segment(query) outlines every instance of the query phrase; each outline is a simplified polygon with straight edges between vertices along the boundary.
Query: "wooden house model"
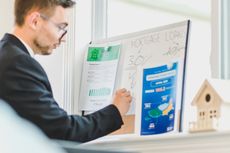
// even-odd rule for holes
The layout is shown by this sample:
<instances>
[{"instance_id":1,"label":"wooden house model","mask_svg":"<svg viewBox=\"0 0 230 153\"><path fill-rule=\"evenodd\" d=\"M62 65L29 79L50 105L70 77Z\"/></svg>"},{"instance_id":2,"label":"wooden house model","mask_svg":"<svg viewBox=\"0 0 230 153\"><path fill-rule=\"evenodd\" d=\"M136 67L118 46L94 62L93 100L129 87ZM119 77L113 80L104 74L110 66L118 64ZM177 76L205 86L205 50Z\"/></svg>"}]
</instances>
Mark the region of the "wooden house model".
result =
<instances>
[{"instance_id":1,"label":"wooden house model","mask_svg":"<svg viewBox=\"0 0 230 153\"><path fill-rule=\"evenodd\" d=\"M192 132L208 131L223 130L230 130L230 80L210 79L206 79L201 86L198 92L195 96L191 104L197 108L197 119L195 122L191 122L189 126L189 131Z\"/></svg>"}]
</instances>

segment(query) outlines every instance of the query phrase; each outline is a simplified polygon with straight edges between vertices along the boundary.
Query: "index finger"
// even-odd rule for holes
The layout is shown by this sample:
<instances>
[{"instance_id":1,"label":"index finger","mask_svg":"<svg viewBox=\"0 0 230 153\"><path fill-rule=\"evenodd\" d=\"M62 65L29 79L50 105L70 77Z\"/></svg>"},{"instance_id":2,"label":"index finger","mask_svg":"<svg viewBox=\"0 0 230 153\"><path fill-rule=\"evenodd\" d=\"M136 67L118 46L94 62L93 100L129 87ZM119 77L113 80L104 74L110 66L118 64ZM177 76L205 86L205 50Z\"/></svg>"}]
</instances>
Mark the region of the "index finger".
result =
<instances>
[{"instance_id":1,"label":"index finger","mask_svg":"<svg viewBox=\"0 0 230 153\"><path fill-rule=\"evenodd\" d=\"M124 88L118 90L117 89L116 94L125 92L128 91Z\"/></svg>"}]
</instances>

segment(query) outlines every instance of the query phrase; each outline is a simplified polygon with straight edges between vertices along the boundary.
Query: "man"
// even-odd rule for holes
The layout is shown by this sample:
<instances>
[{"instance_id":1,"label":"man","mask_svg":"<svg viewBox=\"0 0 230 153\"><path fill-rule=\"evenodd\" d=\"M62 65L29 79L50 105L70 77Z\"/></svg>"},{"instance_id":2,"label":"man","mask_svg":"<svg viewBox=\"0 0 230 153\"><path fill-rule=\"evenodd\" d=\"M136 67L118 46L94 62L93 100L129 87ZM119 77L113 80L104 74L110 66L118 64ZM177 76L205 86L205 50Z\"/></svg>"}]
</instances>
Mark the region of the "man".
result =
<instances>
[{"instance_id":1,"label":"man","mask_svg":"<svg viewBox=\"0 0 230 153\"><path fill-rule=\"evenodd\" d=\"M62 109L58 105L54 99L49 81L45 72L41 66L33 57L36 54L46 55L51 54L54 49L60 45L66 32L66 28L68 24L66 20L66 9L72 7L75 3L71 0L15 0L15 25L12 34L5 34L0 43L0 97L11 105L19 115L33 122L39 127L51 138L69 140L83 142L89 141L105 135L120 128L123 123L121 116L127 113L131 100L130 92L123 89L118 90L114 96L112 104L92 114L82 117L75 115L69 115Z\"/></svg>"}]
</instances>

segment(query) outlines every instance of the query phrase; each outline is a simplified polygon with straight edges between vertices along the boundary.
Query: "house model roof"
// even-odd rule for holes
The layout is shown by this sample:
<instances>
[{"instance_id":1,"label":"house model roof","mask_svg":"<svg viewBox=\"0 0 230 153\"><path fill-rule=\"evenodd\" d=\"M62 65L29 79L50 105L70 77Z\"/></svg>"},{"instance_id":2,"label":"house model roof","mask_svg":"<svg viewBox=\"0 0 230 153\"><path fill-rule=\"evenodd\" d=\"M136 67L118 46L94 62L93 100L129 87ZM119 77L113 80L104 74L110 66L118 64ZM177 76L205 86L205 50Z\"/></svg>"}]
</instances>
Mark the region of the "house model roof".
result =
<instances>
[{"instance_id":1,"label":"house model roof","mask_svg":"<svg viewBox=\"0 0 230 153\"><path fill-rule=\"evenodd\" d=\"M212 88L219 96L222 100L224 102L230 103L230 80L214 79L206 79L203 83L193 100L192 103L192 105L195 105L200 95L204 90L206 86L210 86L210 88Z\"/></svg>"}]
</instances>

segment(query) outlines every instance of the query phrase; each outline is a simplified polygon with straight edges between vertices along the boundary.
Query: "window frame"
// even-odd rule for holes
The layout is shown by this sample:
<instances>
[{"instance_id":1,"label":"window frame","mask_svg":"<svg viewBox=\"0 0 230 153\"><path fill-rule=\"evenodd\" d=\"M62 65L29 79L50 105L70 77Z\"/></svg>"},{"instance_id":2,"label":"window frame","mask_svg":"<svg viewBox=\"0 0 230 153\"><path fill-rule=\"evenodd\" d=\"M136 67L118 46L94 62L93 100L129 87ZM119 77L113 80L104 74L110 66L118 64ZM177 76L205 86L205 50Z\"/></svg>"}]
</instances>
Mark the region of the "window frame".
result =
<instances>
[{"instance_id":1,"label":"window frame","mask_svg":"<svg viewBox=\"0 0 230 153\"><path fill-rule=\"evenodd\" d=\"M225 50L230 50L230 46L226 47L227 43L220 40L223 40L225 36L226 37L227 37L225 33L220 30L224 28L222 27L227 27L227 25L230 25L230 19L227 23L220 17L224 15L225 19L227 15L227 11L226 14L224 11L228 8L224 8L228 2L228 0L211 0L211 32L211 53L210 60L211 72L211 76L215 78L226 78L226 76L230 71L230 69L228 72L228 70L230 66L230 61L228 62L226 58L229 57L230 57L230 54L229 54L223 49L226 48ZM108 37L108 5L108 0L91 0L93 1L92 20L92 40L96 40L106 38ZM230 37L230 34L228 34L228 37ZM230 79L230 74L228 76ZM226 57L226 53L228 56ZM221 22L221 27L220 25Z\"/></svg>"},{"instance_id":2,"label":"window frame","mask_svg":"<svg viewBox=\"0 0 230 153\"><path fill-rule=\"evenodd\" d=\"M220 36L219 40L220 42L220 62L221 68L220 72L222 80L223 79L230 79L230 28L229 30L230 22L229 14L230 12L230 1L226 0L220 0L220 5L219 18L220 18L219 22L220 26L219 30Z\"/></svg>"},{"instance_id":3,"label":"window frame","mask_svg":"<svg viewBox=\"0 0 230 153\"><path fill-rule=\"evenodd\" d=\"M92 0L92 37L92 41L101 39L106 38L107 38L108 32L107 33L108 25L108 0Z\"/></svg>"}]
</instances>

